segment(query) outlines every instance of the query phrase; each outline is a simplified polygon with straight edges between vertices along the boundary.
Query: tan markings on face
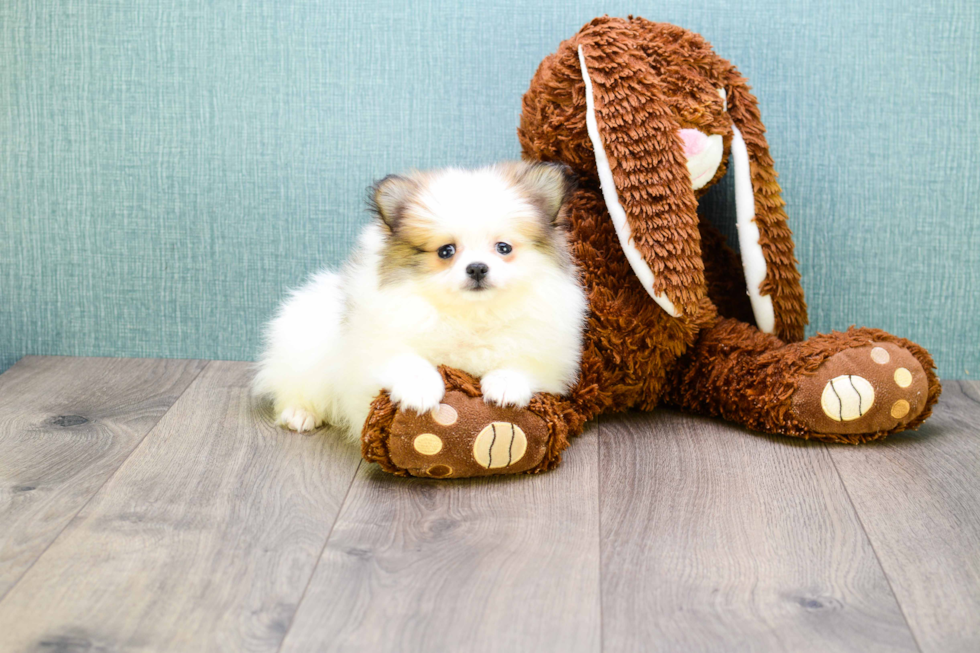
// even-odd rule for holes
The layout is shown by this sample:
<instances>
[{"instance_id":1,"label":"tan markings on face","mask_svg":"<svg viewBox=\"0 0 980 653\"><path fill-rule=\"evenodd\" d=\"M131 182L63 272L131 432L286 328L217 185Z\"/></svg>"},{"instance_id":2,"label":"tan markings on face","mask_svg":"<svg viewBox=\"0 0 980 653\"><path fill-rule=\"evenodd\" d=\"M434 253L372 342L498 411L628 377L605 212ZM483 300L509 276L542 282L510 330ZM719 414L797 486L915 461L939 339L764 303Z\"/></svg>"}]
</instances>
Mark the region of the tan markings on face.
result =
<instances>
[{"instance_id":1,"label":"tan markings on face","mask_svg":"<svg viewBox=\"0 0 980 653\"><path fill-rule=\"evenodd\" d=\"M456 241L456 237L452 234L437 227L432 217L423 209L416 207L410 207L406 214L404 229L399 234L418 251L424 252L421 258L423 270L429 272L439 272L450 268L453 264L455 256L445 259L439 257L438 252L440 248L446 245L455 245L457 255L462 249L462 244Z\"/></svg>"},{"instance_id":2,"label":"tan markings on face","mask_svg":"<svg viewBox=\"0 0 980 653\"><path fill-rule=\"evenodd\" d=\"M396 228L387 241L381 262L381 277L383 283L411 274L437 273L448 269L452 266L453 258L443 259L438 256L439 247L449 244L459 245L454 241L453 236L436 228L432 219L424 209L415 204L410 203L405 208Z\"/></svg>"},{"instance_id":3,"label":"tan markings on face","mask_svg":"<svg viewBox=\"0 0 980 653\"><path fill-rule=\"evenodd\" d=\"M520 250L532 247L552 259L563 268L569 267L572 263L567 243L567 236L564 227L548 225L538 214L531 216L522 216L515 222L512 233L515 234L513 240L499 239L512 245L514 251L503 260L509 261L519 254Z\"/></svg>"},{"instance_id":4,"label":"tan markings on face","mask_svg":"<svg viewBox=\"0 0 980 653\"><path fill-rule=\"evenodd\" d=\"M513 219L510 234L502 234L498 242L506 242L512 246L514 250L510 256L514 255L520 247L534 246L540 243L545 243L548 239L550 229L535 215L533 216L518 216Z\"/></svg>"}]
</instances>

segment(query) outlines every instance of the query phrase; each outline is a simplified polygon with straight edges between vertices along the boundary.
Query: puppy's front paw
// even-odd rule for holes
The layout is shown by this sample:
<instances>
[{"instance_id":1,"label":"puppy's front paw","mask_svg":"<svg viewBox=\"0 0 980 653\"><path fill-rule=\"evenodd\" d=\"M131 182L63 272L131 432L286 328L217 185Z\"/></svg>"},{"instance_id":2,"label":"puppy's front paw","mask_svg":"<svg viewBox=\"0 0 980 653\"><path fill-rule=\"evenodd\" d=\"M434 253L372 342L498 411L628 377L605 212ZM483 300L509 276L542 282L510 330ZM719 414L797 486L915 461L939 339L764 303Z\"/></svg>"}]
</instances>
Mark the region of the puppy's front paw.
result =
<instances>
[{"instance_id":1,"label":"puppy's front paw","mask_svg":"<svg viewBox=\"0 0 980 653\"><path fill-rule=\"evenodd\" d=\"M399 405L401 410L411 409L420 414L430 411L438 406L445 393L445 386L441 375L431 364L417 357L406 358L392 362L387 372L388 381L385 385L389 391L391 400Z\"/></svg>"},{"instance_id":2,"label":"puppy's front paw","mask_svg":"<svg viewBox=\"0 0 980 653\"><path fill-rule=\"evenodd\" d=\"M490 372L481 379L481 388L485 401L500 406L510 406L522 408L527 406L533 394L530 380L525 373L515 370L501 369Z\"/></svg>"},{"instance_id":3,"label":"puppy's front paw","mask_svg":"<svg viewBox=\"0 0 980 653\"><path fill-rule=\"evenodd\" d=\"M397 403L401 410L411 409L420 414L430 411L438 406L444 395L445 389L441 375L433 370L432 374L424 373L418 373L393 384L390 390L390 396L392 401Z\"/></svg>"},{"instance_id":4,"label":"puppy's front paw","mask_svg":"<svg viewBox=\"0 0 980 653\"><path fill-rule=\"evenodd\" d=\"M291 430L299 432L305 432L315 430L322 422L314 414L300 407L293 406L289 406L282 411L277 420L276 423Z\"/></svg>"}]
</instances>

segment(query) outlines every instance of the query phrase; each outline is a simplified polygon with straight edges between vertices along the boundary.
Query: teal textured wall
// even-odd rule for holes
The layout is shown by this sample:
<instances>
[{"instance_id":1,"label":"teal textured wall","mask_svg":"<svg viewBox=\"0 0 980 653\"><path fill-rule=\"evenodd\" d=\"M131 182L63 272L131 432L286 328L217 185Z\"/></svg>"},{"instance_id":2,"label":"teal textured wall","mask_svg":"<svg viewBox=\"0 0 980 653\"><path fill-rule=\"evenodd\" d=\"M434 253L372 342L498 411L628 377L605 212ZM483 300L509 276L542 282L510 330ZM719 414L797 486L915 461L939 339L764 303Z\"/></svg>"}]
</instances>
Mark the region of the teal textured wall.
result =
<instances>
[{"instance_id":1,"label":"teal textured wall","mask_svg":"<svg viewBox=\"0 0 980 653\"><path fill-rule=\"evenodd\" d=\"M404 168L478 164L518 156L515 128L522 94L539 61L594 15L631 13L682 25L703 34L750 79L761 102L797 241L813 331L859 325L877 326L917 340L933 352L945 377L976 377L980 371L980 6L975 0L928 3L726 1L593 3L579 0L489 0L484 2L316 0L3 0L0 17L0 370L26 354L255 358L265 322L284 292L318 267L342 260L365 216L365 189L373 179ZM732 200L716 192L705 201L726 216Z\"/></svg>"}]
</instances>

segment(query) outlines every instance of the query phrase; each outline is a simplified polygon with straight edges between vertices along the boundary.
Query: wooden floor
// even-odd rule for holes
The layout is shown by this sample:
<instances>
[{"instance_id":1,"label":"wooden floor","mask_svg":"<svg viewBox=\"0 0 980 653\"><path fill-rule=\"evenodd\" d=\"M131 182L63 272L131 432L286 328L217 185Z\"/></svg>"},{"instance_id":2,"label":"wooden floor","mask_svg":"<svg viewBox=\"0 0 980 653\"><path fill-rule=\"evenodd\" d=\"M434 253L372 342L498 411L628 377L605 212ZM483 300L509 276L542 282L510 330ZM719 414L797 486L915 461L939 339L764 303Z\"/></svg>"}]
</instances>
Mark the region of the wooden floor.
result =
<instances>
[{"instance_id":1,"label":"wooden floor","mask_svg":"<svg viewBox=\"0 0 980 653\"><path fill-rule=\"evenodd\" d=\"M602 419L573 444L557 472L465 482L404 479L386 475L328 432L306 437L278 430L248 397L249 365L225 362L27 357L0 377L0 651L287 651L923 651L942 653L980 649L980 383L948 381L937 413L922 430L861 447L833 446L756 435L720 422L667 411Z\"/></svg>"}]
</instances>

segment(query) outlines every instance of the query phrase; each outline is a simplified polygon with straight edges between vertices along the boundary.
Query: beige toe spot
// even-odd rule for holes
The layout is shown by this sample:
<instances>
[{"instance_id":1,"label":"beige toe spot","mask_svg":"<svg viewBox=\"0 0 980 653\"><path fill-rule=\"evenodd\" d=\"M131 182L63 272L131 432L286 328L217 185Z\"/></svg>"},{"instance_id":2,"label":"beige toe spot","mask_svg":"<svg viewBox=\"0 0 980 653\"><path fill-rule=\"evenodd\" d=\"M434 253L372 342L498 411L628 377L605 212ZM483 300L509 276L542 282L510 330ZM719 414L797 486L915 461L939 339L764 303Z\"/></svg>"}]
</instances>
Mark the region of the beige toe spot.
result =
<instances>
[{"instance_id":1,"label":"beige toe spot","mask_svg":"<svg viewBox=\"0 0 980 653\"><path fill-rule=\"evenodd\" d=\"M906 416L910 410L910 406L909 402L903 399L900 399L893 404L890 412L892 417L896 419L900 419Z\"/></svg>"},{"instance_id":2,"label":"beige toe spot","mask_svg":"<svg viewBox=\"0 0 980 653\"><path fill-rule=\"evenodd\" d=\"M871 351L871 357L874 362L880 364L887 364L890 360L890 356L887 350L881 347L874 347Z\"/></svg>"},{"instance_id":3,"label":"beige toe spot","mask_svg":"<svg viewBox=\"0 0 980 653\"><path fill-rule=\"evenodd\" d=\"M895 369L894 375L894 379L897 385L902 388L906 388L910 386L912 382L912 375L910 371L903 367Z\"/></svg>"},{"instance_id":4,"label":"beige toe spot","mask_svg":"<svg viewBox=\"0 0 980 653\"><path fill-rule=\"evenodd\" d=\"M435 465L427 470L427 474L433 477L440 478L451 476L453 472L452 468L446 465Z\"/></svg>"},{"instance_id":5,"label":"beige toe spot","mask_svg":"<svg viewBox=\"0 0 980 653\"><path fill-rule=\"evenodd\" d=\"M495 469L509 466L520 460L525 454L527 447L527 438L522 429L514 424L506 422L494 422L483 429L477 437L474 443L473 456L477 463L488 469Z\"/></svg>"},{"instance_id":6,"label":"beige toe spot","mask_svg":"<svg viewBox=\"0 0 980 653\"><path fill-rule=\"evenodd\" d=\"M445 426L450 426L456 423L458 416L457 411L451 406L447 404L441 404L432 410L432 416L433 420L440 425Z\"/></svg>"},{"instance_id":7,"label":"beige toe spot","mask_svg":"<svg viewBox=\"0 0 980 653\"><path fill-rule=\"evenodd\" d=\"M424 455L434 455L440 452L443 447L443 442L439 437L433 434L423 433L416 437L412 443L416 451Z\"/></svg>"}]
</instances>

